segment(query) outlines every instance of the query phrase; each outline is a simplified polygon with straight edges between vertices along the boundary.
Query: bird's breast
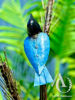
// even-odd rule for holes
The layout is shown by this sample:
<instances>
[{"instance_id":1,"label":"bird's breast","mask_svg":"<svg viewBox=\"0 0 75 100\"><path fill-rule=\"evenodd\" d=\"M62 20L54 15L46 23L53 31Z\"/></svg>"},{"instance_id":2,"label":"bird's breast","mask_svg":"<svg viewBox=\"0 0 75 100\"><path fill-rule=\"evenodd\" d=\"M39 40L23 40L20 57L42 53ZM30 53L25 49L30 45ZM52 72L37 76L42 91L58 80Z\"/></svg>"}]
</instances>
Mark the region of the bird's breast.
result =
<instances>
[{"instance_id":1,"label":"bird's breast","mask_svg":"<svg viewBox=\"0 0 75 100\"><path fill-rule=\"evenodd\" d=\"M36 39L30 38L32 37L27 37L24 42L24 49L27 56L30 62L35 69L39 67L37 66L42 66L46 64L48 58L50 47L50 41L48 35L45 33L41 32L40 35L39 33Z\"/></svg>"}]
</instances>

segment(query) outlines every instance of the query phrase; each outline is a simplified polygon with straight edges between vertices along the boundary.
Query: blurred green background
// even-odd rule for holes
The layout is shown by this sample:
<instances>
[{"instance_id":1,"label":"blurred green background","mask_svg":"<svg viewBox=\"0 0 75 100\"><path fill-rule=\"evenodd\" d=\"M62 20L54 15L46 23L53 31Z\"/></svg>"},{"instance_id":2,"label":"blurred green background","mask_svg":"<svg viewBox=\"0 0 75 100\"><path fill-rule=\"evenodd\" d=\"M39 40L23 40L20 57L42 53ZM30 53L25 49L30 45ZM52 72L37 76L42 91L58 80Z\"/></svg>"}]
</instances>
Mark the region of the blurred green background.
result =
<instances>
[{"instance_id":1,"label":"blurred green background","mask_svg":"<svg viewBox=\"0 0 75 100\"><path fill-rule=\"evenodd\" d=\"M39 87L34 87L34 78L35 72L27 58L24 52L24 40L27 36L27 22L29 18L29 14L30 16L31 12L40 25L43 30L43 28L45 20L45 14L48 1L49 0L0 0L0 55L2 56L3 62L5 59L3 50L5 49L7 56L8 60L8 64L17 83L18 89L19 92L23 100L39 100ZM67 96L71 96L73 97L69 97L68 100L74 100L75 98L75 80L74 82L75 76L75 0L55 0L53 6L52 20L51 22L50 31L49 35L51 43L49 58L47 64L46 64L49 71L53 78L54 80L55 78L55 76L59 74L60 72L63 77L63 78L68 77L71 79L72 83L72 88L70 91L70 92L64 94L60 92L56 89L56 85L55 84L53 88L50 83L47 86L47 94L48 100L66 100L67 98L68 97L62 98L64 97L56 97L56 95L62 96L60 95ZM2 93L4 92L0 92L0 100L8 100L6 96ZM65 79L65 84L67 85L68 83ZM2 89L0 86L0 90L2 91ZM1 77L0 80L1 81Z\"/></svg>"}]
</instances>

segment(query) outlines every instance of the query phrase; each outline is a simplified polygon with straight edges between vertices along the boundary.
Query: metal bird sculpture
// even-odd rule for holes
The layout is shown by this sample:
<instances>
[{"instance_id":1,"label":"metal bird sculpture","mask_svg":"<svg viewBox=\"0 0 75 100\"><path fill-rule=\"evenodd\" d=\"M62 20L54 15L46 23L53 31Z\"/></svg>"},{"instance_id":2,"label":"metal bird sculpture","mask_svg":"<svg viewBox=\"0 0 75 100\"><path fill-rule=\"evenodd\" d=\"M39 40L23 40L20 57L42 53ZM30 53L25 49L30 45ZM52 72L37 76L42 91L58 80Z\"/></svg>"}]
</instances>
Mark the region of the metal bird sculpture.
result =
<instances>
[{"instance_id":1,"label":"metal bird sculpture","mask_svg":"<svg viewBox=\"0 0 75 100\"><path fill-rule=\"evenodd\" d=\"M27 25L28 33L28 37L25 39L24 44L24 49L27 56L30 62L35 70L35 75L34 86L44 85L44 84L53 82L53 80L47 69L45 65L47 61L50 49L50 41L48 36L47 33L43 33L41 29L39 24L37 22L33 17L34 16L30 15L30 18Z\"/></svg>"}]
</instances>

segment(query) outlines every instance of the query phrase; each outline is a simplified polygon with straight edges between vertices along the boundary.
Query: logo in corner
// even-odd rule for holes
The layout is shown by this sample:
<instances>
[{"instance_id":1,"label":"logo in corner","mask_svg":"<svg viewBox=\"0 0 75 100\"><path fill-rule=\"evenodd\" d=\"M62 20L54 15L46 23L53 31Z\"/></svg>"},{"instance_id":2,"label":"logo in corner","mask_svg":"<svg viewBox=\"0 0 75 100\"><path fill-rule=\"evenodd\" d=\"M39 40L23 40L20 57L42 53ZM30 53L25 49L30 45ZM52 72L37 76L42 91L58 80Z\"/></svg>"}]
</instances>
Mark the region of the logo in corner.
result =
<instances>
[{"instance_id":1,"label":"logo in corner","mask_svg":"<svg viewBox=\"0 0 75 100\"><path fill-rule=\"evenodd\" d=\"M72 83L70 79L71 78L65 77L65 81L64 82L64 80L60 73L56 76L56 77L52 85L53 87L55 83L56 82L56 87L58 91L62 93L66 93L70 92L70 91L72 87ZM57 78L58 75L59 77L60 78L56 81ZM66 81L67 84L65 84L65 82Z\"/></svg>"}]
</instances>

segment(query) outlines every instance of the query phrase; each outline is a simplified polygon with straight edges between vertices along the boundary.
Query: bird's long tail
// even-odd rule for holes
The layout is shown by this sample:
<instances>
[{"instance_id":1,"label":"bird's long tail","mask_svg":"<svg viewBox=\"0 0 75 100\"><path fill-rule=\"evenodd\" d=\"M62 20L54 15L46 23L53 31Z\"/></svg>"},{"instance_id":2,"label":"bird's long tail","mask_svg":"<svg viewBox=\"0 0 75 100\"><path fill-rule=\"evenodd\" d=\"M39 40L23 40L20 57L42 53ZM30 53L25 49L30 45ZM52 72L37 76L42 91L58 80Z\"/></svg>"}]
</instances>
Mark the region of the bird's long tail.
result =
<instances>
[{"instance_id":1,"label":"bird's long tail","mask_svg":"<svg viewBox=\"0 0 75 100\"><path fill-rule=\"evenodd\" d=\"M53 80L51 76L46 67L44 67L44 68L40 75L39 76L36 72L35 75L34 86L44 85L45 84L53 82Z\"/></svg>"}]
</instances>

